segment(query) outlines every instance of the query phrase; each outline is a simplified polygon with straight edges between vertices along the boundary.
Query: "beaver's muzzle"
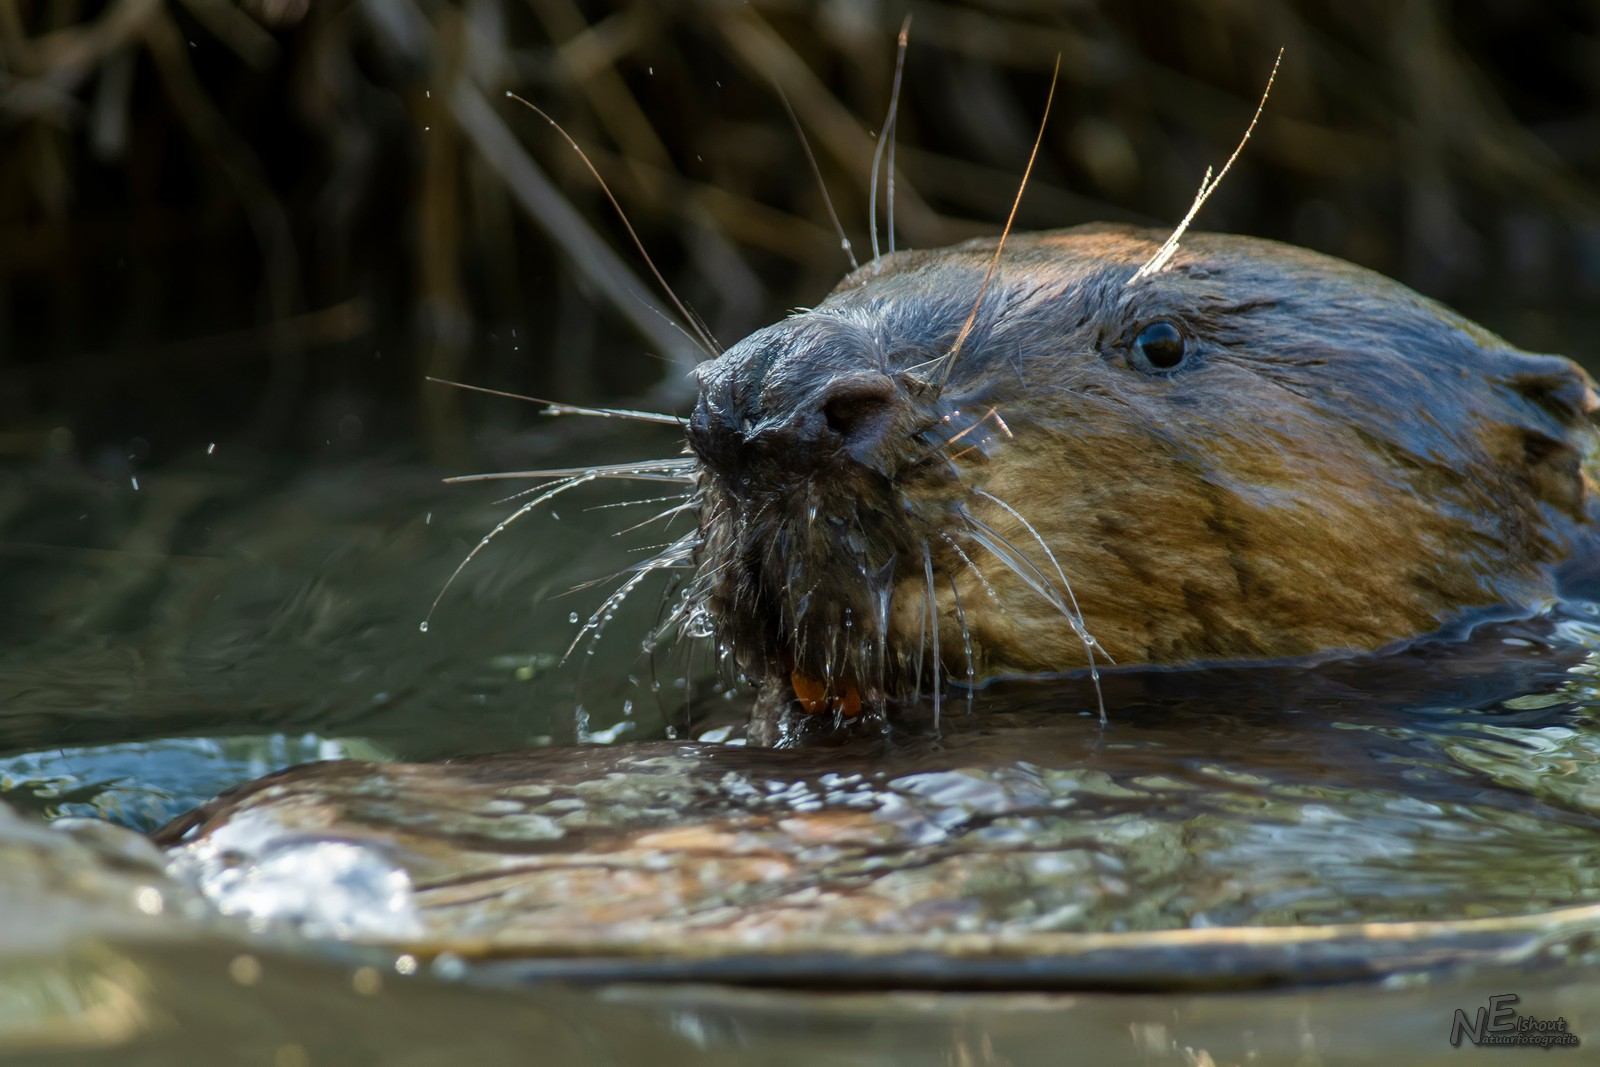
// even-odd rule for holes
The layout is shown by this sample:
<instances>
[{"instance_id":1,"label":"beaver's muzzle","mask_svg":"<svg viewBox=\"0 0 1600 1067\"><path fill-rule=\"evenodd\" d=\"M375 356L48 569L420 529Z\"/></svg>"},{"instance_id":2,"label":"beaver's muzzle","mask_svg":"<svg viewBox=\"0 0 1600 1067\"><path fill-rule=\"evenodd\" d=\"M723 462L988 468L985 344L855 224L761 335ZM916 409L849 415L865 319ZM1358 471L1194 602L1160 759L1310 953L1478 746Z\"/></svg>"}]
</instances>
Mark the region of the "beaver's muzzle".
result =
<instances>
[{"instance_id":1,"label":"beaver's muzzle","mask_svg":"<svg viewBox=\"0 0 1600 1067\"><path fill-rule=\"evenodd\" d=\"M904 442L899 431L910 402L905 383L881 369L873 343L852 325L805 315L759 332L696 371L702 391L687 428L690 445L709 471L738 497L760 496L764 491L785 491L835 464L854 465L890 477Z\"/></svg>"},{"instance_id":2,"label":"beaver's muzzle","mask_svg":"<svg viewBox=\"0 0 1600 1067\"><path fill-rule=\"evenodd\" d=\"M689 445L702 464L700 571L705 575L704 602L722 641L749 676L790 687L790 697L805 711L857 715L869 690L880 700L887 654L887 599L874 591L887 590L899 560L917 559L896 485L902 467L927 450L917 439L916 382L885 366L882 350L866 330L837 318L807 313L759 332L698 369L700 397L686 429Z\"/></svg>"}]
</instances>

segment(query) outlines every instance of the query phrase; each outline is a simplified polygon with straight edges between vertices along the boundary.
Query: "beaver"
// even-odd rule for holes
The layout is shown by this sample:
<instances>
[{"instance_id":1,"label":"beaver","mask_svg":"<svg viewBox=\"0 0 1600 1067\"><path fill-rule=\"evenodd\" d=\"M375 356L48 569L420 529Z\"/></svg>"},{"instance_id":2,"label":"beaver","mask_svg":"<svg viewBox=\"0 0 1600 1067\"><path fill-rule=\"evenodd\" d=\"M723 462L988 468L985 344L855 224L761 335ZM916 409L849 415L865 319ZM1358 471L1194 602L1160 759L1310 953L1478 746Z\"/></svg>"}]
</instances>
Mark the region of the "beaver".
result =
<instances>
[{"instance_id":1,"label":"beaver","mask_svg":"<svg viewBox=\"0 0 1600 1067\"><path fill-rule=\"evenodd\" d=\"M1187 666L1372 652L1487 618L1540 612L1560 597L1574 563L1595 557L1596 393L1591 378L1568 358L1522 352L1475 323L1381 275L1325 255L1269 240L1192 232L1174 254L1164 232L1100 224L1011 236L1000 256L995 238L885 255L852 272L819 304L754 333L698 368L699 398L687 422L699 532L687 549L695 571L680 621L712 635L762 691L756 718L770 726L796 710L849 716L959 680L1133 666Z\"/></svg>"}]
</instances>

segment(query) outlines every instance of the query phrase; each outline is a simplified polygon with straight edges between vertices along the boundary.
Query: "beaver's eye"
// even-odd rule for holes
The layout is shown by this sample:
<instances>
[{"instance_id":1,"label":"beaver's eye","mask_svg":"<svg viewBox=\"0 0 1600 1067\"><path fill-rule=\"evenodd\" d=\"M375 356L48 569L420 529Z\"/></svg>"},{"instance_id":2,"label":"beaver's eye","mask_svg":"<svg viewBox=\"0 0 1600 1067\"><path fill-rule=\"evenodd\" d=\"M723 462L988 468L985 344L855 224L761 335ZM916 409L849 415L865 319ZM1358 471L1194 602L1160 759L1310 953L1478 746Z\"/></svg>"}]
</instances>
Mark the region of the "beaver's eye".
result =
<instances>
[{"instance_id":1,"label":"beaver's eye","mask_svg":"<svg viewBox=\"0 0 1600 1067\"><path fill-rule=\"evenodd\" d=\"M1187 341L1176 325L1166 320L1158 320L1141 327L1132 344L1135 365L1145 371L1162 371L1174 369L1184 360L1187 352Z\"/></svg>"}]
</instances>

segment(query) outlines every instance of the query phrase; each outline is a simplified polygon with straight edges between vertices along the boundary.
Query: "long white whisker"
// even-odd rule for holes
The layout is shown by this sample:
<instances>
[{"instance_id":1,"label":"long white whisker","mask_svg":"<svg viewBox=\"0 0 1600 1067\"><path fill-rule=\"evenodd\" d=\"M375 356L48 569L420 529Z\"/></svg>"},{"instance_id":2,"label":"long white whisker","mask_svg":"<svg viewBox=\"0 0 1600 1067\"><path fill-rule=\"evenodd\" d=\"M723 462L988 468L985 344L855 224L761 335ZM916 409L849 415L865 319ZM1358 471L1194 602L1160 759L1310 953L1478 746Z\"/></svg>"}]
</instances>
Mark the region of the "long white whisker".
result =
<instances>
[{"instance_id":1,"label":"long white whisker","mask_svg":"<svg viewBox=\"0 0 1600 1067\"><path fill-rule=\"evenodd\" d=\"M920 704L923 670L927 644L928 611L920 612L919 640L913 704Z\"/></svg>"},{"instance_id":2,"label":"long white whisker","mask_svg":"<svg viewBox=\"0 0 1600 1067\"><path fill-rule=\"evenodd\" d=\"M1128 279L1128 285L1161 271L1169 262L1178 249L1180 241L1205 203L1219 186L1250 138L1263 113L1285 51L1280 47L1255 112L1242 137L1220 170L1213 177L1211 168L1207 168L1198 191L1188 211L1173 232L1151 257Z\"/></svg>"},{"instance_id":3,"label":"long white whisker","mask_svg":"<svg viewBox=\"0 0 1600 1067\"><path fill-rule=\"evenodd\" d=\"M427 381L467 391L539 404L544 408L542 415L562 415L567 414L632 420L665 425L682 426L686 420L674 415L630 409L592 407L577 405L430 376L424 376Z\"/></svg>"},{"instance_id":4,"label":"long white whisker","mask_svg":"<svg viewBox=\"0 0 1600 1067\"><path fill-rule=\"evenodd\" d=\"M697 334L708 356L715 357L722 351L722 347L697 314L684 303L659 271L618 200L589 157L573 137L553 118L543 110L512 91L506 90L506 96L520 103L545 120L562 137L578 156L610 203L645 264L687 325Z\"/></svg>"},{"instance_id":5,"label":"long white whisker","mask_svg":"<svg viewBox=\"0 0 1600 1067\"><path fill-rule=\"evenodd\" d=\"M426 629L431 622L431 618L445 594L471 561L496 537L512 524L547 501L592 479L588 476L580 476L562 482L521 506L487 533L457 566L436 595L422 623L422 628Z\"/></svg>"},{"instance_id":6,"label":"long white whisker","mask_svg":"<svg viewBox=\"0 0 1600 1067\"><path fill-rule=\"evenodd\" d=\"M613 533L611 537L621 537L629 533L634 532L661 520L666 519L694 508L697 503L694 499L690 499L640 522Z\"/></svg>"},{"instance_id":7,"label":"long white whisker","mask_svg":"<svg viewBox=\"0 0 1600 1067\"><path fill-rule=\"evenodd\" d=\"M1043 573L997 530L970 514L965 514L969 526L967 532L993 555L1009 570L1024 582L1030 589L1063 615L1076 630L1078 623L1069 606Z\"/></svg>"},{"instance_id":8,"label":"long white whisker","mask_svg":"<svg viewBox=\"0 0 1600 1067\"><path fill-rule=\"evenodd\" d=\"M886 220L886 235L888 250L892 255L896 250L895 205L895 181L898 116L896 107L894 118L888 129L889 142L886 159L885 188ZM903 62L903 50L897 62L897 69ZM907 15L908 27L911 15Z\"/></svg>"},{"instance_id":9,"label":"long white whisker","mask_svg":"<svg viewBox=\"0 0 1600 1067\"><path fill-rule=\"evenodd\" d=\"M495 499L492 503L497 506L527 497L555 487L561 484L575 480L575 476L541 482L540 484L518 491L507 496Z\"/></svg>"},{"instance_id":10,"label":"long white whisker","mask_svg":"<svg viewBox=\"0 0 1600 1067\"><path fill-rule=\"evenodd\" d=\"M590 616L561 657L560 663L564 665L583 638L593 632L597 642L604 626L610 619L612 613L642 581L652 573L654 569L642 569L629 577L620 587L607 597L598 610Z\"/></svg>"},{"instance_id":11,"label":"long white whisker","mask_svg":"<svg viewBox=\"0 0 1600 1067\"><path fill-rule=\"evenodd\" d=\"M936 385L941 393L948 383L952 369L967 339L973 331L986 294L998 268L1008 238L1014 225L1023 195L1028 185L1048 121L1059 76L1061 57L1058 52L1041 120L1010 211L967 317L958 331L950 349L943 359Z\"/></svg>"},{"instance_id":12,"label":"long white whisker","mask_svg":"<svg viewBox=\"0 0 1600 1067\"><path fill-rule=\"evenodd\" d=\"M938 615L937 598L931 552L925 540L922 547L926 582L926 596L929 625L932 635L934 729L939 730L942 710L942 692L943 668L940 646L940 621Z\"/></svg>"},{"instance_id":13,"label":"long white whisker","mask_svg":"<svg viewBox=\"0 0 1600 1067\"><path fill-rule=\"evenodd\" d=\"M947 533L941 532L940 536L974 574L991 601L998 606L1001 604L1000 598L990 582L958 542Z\"/></svg>"},{"instance_id":14,"label":"long white whisker","mask_svg":"<svg viewBox=\"0 0 1600 1067\"><path fill-rule=\"evenodd\" d=\"M1052 564L1070 602L1075 621L1073 627L1085 651L1090 675L1096 692L1099 715L1102 723L1107 720L1095 652L1099 644L1088 629L1081 610L1069 581L1055 554L1033 525L1010 504L979 487L975 492L999 506L1020 523L1035 540Z\"/></svg>"},{"instance_id":15,"label":"long white whisker","mask_svg":"<svg viewBox=\"0 0 1600 1067\"><path fill-rule=\"evenodd\" d=\"M839 240L841 249L846 256L852 270L860 268L853 248L835 207L824 177L804 129L781 85L774 80L774 86L800 142L817 183L826 209Z\"/></svg>"},{"instance_id":16,"label":"long white whisker","mask_svg":"<svg viewBox=\"0 0 1600 1067\"><path fill-rule=\"evenodd\" d=\"M898 36L896 64L888 109L875 146L870 176L869 207L873 261L880 257L877 211L877 196L880 170L886 147L893 141L893 131L897 121L897 114L911 19L909 14L903 22ZM893 240L891 215L891 249Z\"/></svg>"},{"instance_id":17,"label":"long white whisker","mask_svg":"<svg viewBox=\"0 0 1600 1067\"><path fill-rule=\"evenodd\" d=\"M968 714L972 711L976 681L976 671L971 633L967 623L960 597L958 587L953 575L947 575L947 580L951 590L954 609L963 640L966 668L966 697Z\"/></svg>"},{"instance_id":18,"label":"long white whisker","mask_svg":"<svg viewBox=\"0 0 1600 1067\"><path fill-rule=\"evenodd\" d=\"M629 480L682 482L692 485L697 461L689 457L665 460L585 467L575 467L496 472L451 476L442 480L447 484L462 484L486 481L505 480L555 479L571 477L616 478Z\"/></svg>"},{"instance_id":19,"label":"long white whisker","mask_svg":"<svg viewBox=\"0 0 1600 1067\"><path fill-rule=\"evenodd\" d=\"M695 535L690 534L664 547L663 551L651 559L635 565L636 570L617 590L613 591L585 623L566 650L560 661L564 664L586 635L593 633L597 642L605 625L633 590L648 576L673 565L692 549Z\"/></svg>"},{"instance_id":20,"label":"long white whisker","mask_svg":"<svg viewBox=\"0 0 1600 1067\"><path fill-rule=\"evenodd\" d=\"M569 596L638 572L677 569L681 568L689 558L694 544L689 544L682 550L677 550L679 542L644 550L656 553L647 558L630 564L612 573L580 582L561 593L558 597Z\"/></svg>"},{"instance_id":21,"label":"long white whisker","mask_svg":"<svg viewBox=\"0 0 1600 1067\"><path fill-rule=\"evenodd\" d=\"M982 496L999 506L1019 522L1039 546L1051 563L1069 600L1073 613L1078 621L1081 636L1085 637L1089 646L1099 647L1098 643L1087 630L1083 614L1067 577L1055 554L1036 529L1024 516L1008 503L983 489L974 489L975 494ZM1093 657L1091 648L1090 657L1091 667L1093 664Z\"/></svg>"},{"instance_id":22,"label":"long white whisker","mask_svg":"<svg viewBox=\"0 0 1600 1067\"><path fill-rule=\"evenodd\" d=\"M661 496L594 505L581 509L585 513L624 508L664 502L692 499L693 494L670 494Z\"/></svg>"}]
</instances>

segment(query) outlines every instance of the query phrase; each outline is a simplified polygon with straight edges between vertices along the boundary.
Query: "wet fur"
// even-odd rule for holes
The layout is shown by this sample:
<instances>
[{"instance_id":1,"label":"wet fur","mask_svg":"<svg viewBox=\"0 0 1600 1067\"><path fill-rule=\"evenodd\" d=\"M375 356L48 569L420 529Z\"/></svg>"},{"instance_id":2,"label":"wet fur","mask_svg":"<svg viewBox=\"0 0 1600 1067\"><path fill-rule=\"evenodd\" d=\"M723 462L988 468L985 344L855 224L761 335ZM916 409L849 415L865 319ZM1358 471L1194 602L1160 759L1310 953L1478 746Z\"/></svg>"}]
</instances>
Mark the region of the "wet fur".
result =
<instances>
[{"instance_id":1,"label":"wet fur","mask_svg":"<svg viewBox=\"0 0 1600 1067\"><path fill-rule=\"evenodd\" d=\"M819 306L756 333L701 369L701 399L688 431L698 471L699 535L689 617L716 636L750 677L780 686L791 668L825 679L855 678L880 702L937 684L938 674L974 675L1066 670L1090 664L1084 629L1121 665L1276 659L1331 651L1375 649L1437 630L1476 611L1535 611L1557 597L1555 565L1594 550L1595 397L1589 377L1565 358L1522 353L1473 323L1379 275L1299 248L1248 238L1191 233L1165 270L1129 282L1168 235L1118 226L1013 235L991 283L982 289L995 241L889 255L854 272ZM1192 356L1174 374L1148 375L1129 364L1129 345L1141 324L1171 318L1193 338ZM818 425L841 382L896 383L847 442ZM977 316L942 389L937 371L982 290Z\"/></svg>"}]
</instances>

